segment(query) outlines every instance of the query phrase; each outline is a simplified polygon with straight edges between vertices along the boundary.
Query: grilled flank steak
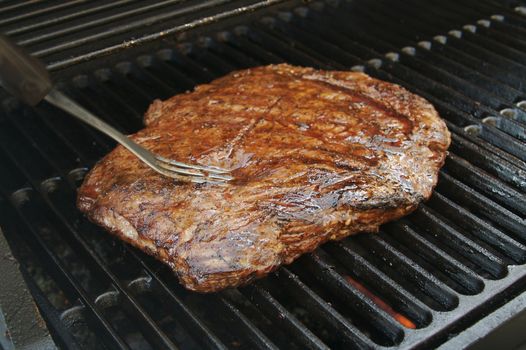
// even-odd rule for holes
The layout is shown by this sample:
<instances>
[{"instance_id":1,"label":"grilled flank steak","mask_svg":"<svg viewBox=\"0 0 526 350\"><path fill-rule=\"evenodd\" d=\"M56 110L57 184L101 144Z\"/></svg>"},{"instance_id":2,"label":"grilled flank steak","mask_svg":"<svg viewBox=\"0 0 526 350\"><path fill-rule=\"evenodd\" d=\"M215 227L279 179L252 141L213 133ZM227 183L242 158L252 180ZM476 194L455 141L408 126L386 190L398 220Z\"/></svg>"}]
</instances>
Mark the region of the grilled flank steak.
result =
<instances>
[{"instance_id":1,"label":"grilled flank steak","mask_svg":"<svg viewBox=\"0 0 526 350\"><path fill-rule=\"evenodd\" d=\"M230 168L235 179L225 185L181 183L156 173L120 145L91 169L78 193L78 207L92 220L120 238L165 262L174 270L185 288L201 292L210 292L245 284L270 272L329 240L337 240L359 232L375 232L381 224L407 214L430 196L450 143L450 133L431 104L399 86L374 79L362 73L317 70L281 64L238 71L165 101L154 101L145 115L146 128L133 135L134 140L158 154L184 162Z\"/></svg>"}]
</instances>

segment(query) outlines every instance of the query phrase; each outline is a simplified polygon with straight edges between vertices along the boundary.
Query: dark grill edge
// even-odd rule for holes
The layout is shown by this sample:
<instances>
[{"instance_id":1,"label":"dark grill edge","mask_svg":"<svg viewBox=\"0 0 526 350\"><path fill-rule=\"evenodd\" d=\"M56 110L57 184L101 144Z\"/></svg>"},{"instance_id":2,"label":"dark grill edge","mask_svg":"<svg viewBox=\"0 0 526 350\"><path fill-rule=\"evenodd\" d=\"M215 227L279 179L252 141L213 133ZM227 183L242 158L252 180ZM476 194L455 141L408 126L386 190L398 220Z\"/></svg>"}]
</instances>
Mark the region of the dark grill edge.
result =
<instances>
[{"instance_id":1,"label":"dark grill edge","mask_svg":"<svg viewBox=\"0 0 526 350\"><path fill-rule=\"evenodd\" d=\"M379 348L397 345L403 348L434 347L525 291L526 236L524 231L526 154L524 140L525 88L520 82L526 75L524 41L516 35L526 31L526 18L514 10L515 3L505 6L489 0L464 2L418 1L390 3L386 1L325 1L303 5L291 1L280 9L259 10L265 17L248 14L237 23L227 21L200 29L177 42L155 41L85 63L76 64L57 72L63 88L73 97L128 133L140 128L142 113L153 98L166 98L235 69L281 61L324 68L362 70L375 77L400 84L431 101L447 121L454 141L435 196L410 217L386 226L379 235L363 235L327 245L252 286L208 296L185 292L168 269L132 248L113 239L84 220L74 207L75 188L89 167L114 146L112 142L45 105L32 110L6 98L0 119L0 163L5 166L0 177L0 224L22 264L32 292L57 341L65 347L98 347L211 348L338 347ZM416 330L403 327L344 277L348 274L415 324ZM110 43L112 38L111 28L105 31ZM401 26L398 19L404 18L407 26Z\"/></svg>"}]
</instances>

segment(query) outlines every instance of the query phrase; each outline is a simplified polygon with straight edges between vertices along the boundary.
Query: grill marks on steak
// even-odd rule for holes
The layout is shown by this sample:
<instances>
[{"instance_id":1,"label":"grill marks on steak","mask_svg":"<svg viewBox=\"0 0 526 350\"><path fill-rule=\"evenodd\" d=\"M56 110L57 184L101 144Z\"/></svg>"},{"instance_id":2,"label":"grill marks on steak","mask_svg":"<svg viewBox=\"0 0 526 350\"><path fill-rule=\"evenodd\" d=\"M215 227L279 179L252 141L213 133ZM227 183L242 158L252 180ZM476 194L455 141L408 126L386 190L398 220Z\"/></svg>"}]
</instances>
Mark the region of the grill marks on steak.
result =
<instances>
[{"instance_id":1,"label":"grill marks on steak","mask_svg":"<svg viewBox=\"0 0 526 350\"><path fill-rule=\"evenodd\" d=\"M78 206L92 220L126 241L153 255L171 266L184 286L195 291L208 292L246 283L275 269L281 264L291 262L303 253L311 251L325 241L339 239L358 232L377 231L379 225L407 214L431 194L450 142L450 134L430 103L396 85L376 80L360 73L322 71L285 65L274 65L236 72L197 88L193 92L175 96L164 102L154 101L145 116L146 128L133 135L133 139L154 152L185 162L207 164L230 168L236 180L224 186L177 183L154 172L120 146L99 162L88 175L78 193Z\"/></svg>"}]
</instances>

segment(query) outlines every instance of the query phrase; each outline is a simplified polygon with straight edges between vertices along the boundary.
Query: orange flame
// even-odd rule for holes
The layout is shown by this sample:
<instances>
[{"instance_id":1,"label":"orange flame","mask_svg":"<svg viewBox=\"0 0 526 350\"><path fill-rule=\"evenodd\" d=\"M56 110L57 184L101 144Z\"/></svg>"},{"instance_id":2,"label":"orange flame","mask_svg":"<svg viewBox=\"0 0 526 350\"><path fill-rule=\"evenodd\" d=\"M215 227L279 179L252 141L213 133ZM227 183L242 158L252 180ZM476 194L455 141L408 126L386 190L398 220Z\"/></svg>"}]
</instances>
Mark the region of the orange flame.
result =
<instances>
[{"instance_id":1,"label":"orange flame","mask_svg":"<svg viewBox=\"0 0 526 350\"><path fill-rule=\"evenodd\" d=\"M375 295L364 286L360 283L349 276L345 275L345 279L353 286L357 289L363 294L369 298L380 308L387 313L403 326L407 328L416 329L416 325L413 322L403 315L395 311L394 309L381 299Z\"/></svg>"}]
</instances>

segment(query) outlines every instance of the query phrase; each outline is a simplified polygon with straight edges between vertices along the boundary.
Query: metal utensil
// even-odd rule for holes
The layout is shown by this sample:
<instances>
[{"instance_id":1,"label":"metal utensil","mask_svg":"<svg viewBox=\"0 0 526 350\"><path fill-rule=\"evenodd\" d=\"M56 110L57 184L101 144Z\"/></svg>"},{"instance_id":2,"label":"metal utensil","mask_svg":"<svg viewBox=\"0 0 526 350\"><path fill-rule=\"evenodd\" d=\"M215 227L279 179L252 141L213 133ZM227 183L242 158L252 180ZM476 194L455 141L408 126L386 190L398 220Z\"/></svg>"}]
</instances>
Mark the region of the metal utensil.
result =
<instances>
[{"instance_id":1,"label":"metal utensil","mask_svg":"<svg viewBox=\"0 0 526 350\"><path fill-rule=\"evenodd\" d=\"M153 153L136 143L113 127L99 118L53 87L49 74L42 62L26 53L4 36L0 35L0 83L7 91L29 105L35 105L44 100L57 107L104 133L121 144L154 170L166 176L183 181L201 183L222 183L233 179L229 174L228 170L212 166L202 166L184 163L163 157Z\"/></svg>"}]
</instances>

